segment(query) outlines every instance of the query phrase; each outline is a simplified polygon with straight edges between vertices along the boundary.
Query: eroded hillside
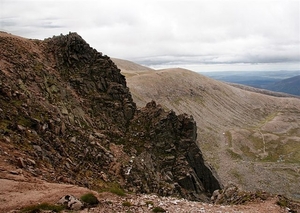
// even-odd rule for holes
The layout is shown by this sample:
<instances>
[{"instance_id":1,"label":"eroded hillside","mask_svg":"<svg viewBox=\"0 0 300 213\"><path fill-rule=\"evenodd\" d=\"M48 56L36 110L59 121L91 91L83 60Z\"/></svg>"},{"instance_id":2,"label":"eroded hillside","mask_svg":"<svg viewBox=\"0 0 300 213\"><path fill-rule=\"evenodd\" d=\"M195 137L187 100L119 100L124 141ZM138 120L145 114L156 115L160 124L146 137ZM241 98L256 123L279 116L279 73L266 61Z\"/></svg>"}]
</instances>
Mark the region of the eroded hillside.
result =
<instances>
[{"instance_id":1,"label":"eroded hillside","mask_svg":"<svg viewBox=\"0 0 300 213\"><path fill-rule=\"evenodd\" d=\"M128 70L116 61L125 76L134 100L140 106L153 99L160 103L166 109L172 109L178 113L186 112L194 116L198 129L198 142L203 151L205 157L217 170L223 183L230 181L237 183L243 188L249 190L264 190L274 193L285 194L295 199L300 199L300 182L300 158L299 154L300 146L300 100L296 98L276 97L266 95L240 89L218 81L210 79L194 72L182 69L170 69L154 71L148 71Z\"/></svg>"},{"instance_id":2,"label":"eroded hillside","mask_svg":"<svg viewBox=\"0 0 300 213\"><path fill-rule=\"evenodd\" d=\"M1 32L0 37L0 128L1 160L7 164L12 165L33 176L51 182L70 183L95 189L102 189L112 185L131 191L139 193L156 193L162 195L169 195L178 196L194 200L207 200L209 195L221 186L211 168L204 162L201 152L196 143L196 124L192 117L186 114L177 115L172 111L165 111L154 102L149 103L145 108L138 109L133 101L124 77L110 58L92 48L76 33L52 37L43 41L26 39Z\"/></svg>"}]
</instances>

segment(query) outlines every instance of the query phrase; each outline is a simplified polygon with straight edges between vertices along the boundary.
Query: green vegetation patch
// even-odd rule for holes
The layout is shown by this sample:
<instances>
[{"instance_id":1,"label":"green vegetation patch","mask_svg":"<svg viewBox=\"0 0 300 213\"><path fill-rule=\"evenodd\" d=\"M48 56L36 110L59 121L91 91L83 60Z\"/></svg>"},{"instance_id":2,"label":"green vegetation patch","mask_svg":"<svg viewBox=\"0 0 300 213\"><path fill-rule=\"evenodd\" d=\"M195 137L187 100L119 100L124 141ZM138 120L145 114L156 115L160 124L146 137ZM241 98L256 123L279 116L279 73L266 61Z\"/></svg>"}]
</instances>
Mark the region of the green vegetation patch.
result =
<instances>
[{"instance_id":1,"label":"green vegetation patch","mask_svg":"<svg viewBox=\"0 0 300 213\"><path fill-rule=\"evenodd\" d=\"M278 195L278 201L276 202L277 204L278 205L285 208L289 208L290 209L289 212L300 212L298 211L300 208L300 203L290 199L284 196L280 195Z\"/></svg>"},{"instance_id":2,"label":"green vegetation patch","mask_svg":"<svg viewBox=\"0 0 300 213\"><path fill-rule=\"evenodd\" d=\"M241 148L241 150L246 158L252 159L256 159L256 154L254 154L248 146L242 145Z\"/></svg>"},{"instance_id":3,"label":"green vegetation patch","mask_svg":"<svg viewBox=\"0 0 300 213\"><path fill-rule=\"evenodd\" d=\"M127 201L126 201L121 204L124 206L129 207L133 205L131 202Z\"/></svg>"},{"instance_id":4,"label":"green vegetation patch","mask_svg":"<svg viewBox=\"0 0 300 213\"><path fill-rule=\"evenodd\" d=\"M280 139L284 140L280 137L279 141L274 141L267 143L267 148L268 156L262 160L265 162L282 162L280 161L287 163L299 163L300 161L300 155L299 151L300 147L300 143L296 141L292 140L289 140L285 143L280 142Z\"/></svg>"},{"instance_id":5,"label":"green vegetation patch","mask_svg":"<svg viewBox=\"0 0 300 213\"><path fill-rule=\"evenodd\" d=\"M226 137L228 142L229 147L232 147L232 135L230 131L226 131L225 134Z\"/></svg>"},{"instance_id":6,"label":"green vegetation patch","mask_svg":"<svg viewBox=\"0 0 300 213\"><path fill-rule=\"evenodd\" d=\"M232 176L238 180L238 182L242 184L243 182L243 176L240 172L235 169L231 170L231 172Z\"/></svg>"},{"instance_id":7,"label":"green vegetation patch","mask_svg":"<svg viewBox=\"0 0 300 213\"><path fill-rule=\"evenodd\" d=\"M38 213L44 210L45 211L60 212L64 210L65 208L64 206L60 205L55 205L47 203L40 203L42 204L33 205L25 207L20 211L23 213Z\"/></svg>"},{"instance_id":8,"label":"green vegetation patch","mask_svg":"<svg viewBox=\"0 0 300 213\"><path fill-rule=\"evenodd\" d=\"M267 123L271 121L277 116L279 112L274 112L270 114L265 117L265 119L260 122L256 127L256 128L260 128L266 124Z\"/></svg>"},{"instance_id":9,"label":"green vegetation patch","mask_svg":"<svg viewBox=\"0 0 300 213\"><path fill-rule=\"evenodd\" d=\"M256 149L263 149L264 145L263 138L261 135L257 136L256 137L253 131L250 136L249 134L248 140L249 139L252 143L253 147Z\"/></svg>"},{"instance_id":10,"label":"green vegetation patch","mask_svg":"<svg viewBox=\"0 0 300 213\"><path fill-rule=\"evenodd\" d=\"M85 195L81 196L81 200L85 203L90 206L95 206L99 204L99 201L96 196L92 193L86 193L88 194L83 194Z\"/></svg>"},{"instance_id":11,"label":"green vegetation patch","mask_svg":"<svg viewBox=\"0 0 300 213\"><path fill-rule=\"evenodd\" d=\"M111 187L109 190L110 192L115 194L119 196L125 196L126 194L124 190L122 188L118 187Z\"/></svg>"},{"instance_id":12,"label":"green vegetation patch","mask_svg":"<svg viewBox=\"0 0 300 213\"><path fill-rule=\"evenodd\" d=\"M154 205L153 201L147 201L145 202L147 206L151 205L152 207Z\"/></svg>"},{"instance_id":13,"label":"green vegetation patch","mask_svg":"<svg viewBox=\"0 0 300 213\"><path fill-rule=\"evenodd\" d=\"M126 196L126 194L124 190L118 183L112 182L110 183L108 183L104 185L102 185L101 189L97 190L100 192L110 192L119 196Z\"/></svg>"},{"instance_id":14,"label":"green vegetation patch","mask_svg":"<svg viewBox=\"0 0 300 213\"><path fill-rule=\"evenodd\" d=\"M228 149L227 150L227 151L231 157L232 159L239 160L237 159L242 160L242 157L238 154L233 151L234 150Z\"/></svg>"},{"instance_id":15,"label":"green vegetation patch","mask_svg":"<svg viewBox=\"0 0 300 213\"><path fill-rule=\"evenodd\" d=\"M152 212L166 212L166 210L161 207L154 207L152 210Z\"/></svg>"}]
</instances>

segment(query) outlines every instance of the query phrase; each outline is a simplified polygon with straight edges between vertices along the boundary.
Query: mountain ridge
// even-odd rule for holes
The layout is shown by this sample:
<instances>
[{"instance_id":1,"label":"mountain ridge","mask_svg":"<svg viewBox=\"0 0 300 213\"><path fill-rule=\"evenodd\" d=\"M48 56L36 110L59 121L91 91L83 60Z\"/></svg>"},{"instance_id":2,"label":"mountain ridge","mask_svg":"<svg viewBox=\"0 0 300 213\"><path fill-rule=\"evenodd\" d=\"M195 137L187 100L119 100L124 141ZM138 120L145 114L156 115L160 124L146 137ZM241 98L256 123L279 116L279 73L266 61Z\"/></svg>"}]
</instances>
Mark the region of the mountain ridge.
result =
<instances>
[{"instance_id":1,"label":"mountain ridge","mask_svg":"<svg viewBox=\"0 0 300 213\"><path fill-rule=\"evenodd\" d=\"M0 99L1 105L0 142L2 147L9 150L9 154L3 154L5 161L27 173L50 182L75 184L95 189L104 189L114 183L121 188L139 193L154 193L167 196L174 195L192 200L208 200L213 191L222 187L213 169L202 161L196 165L193 158L201 159L202 153L196 143L196 125L192 117L185 114L177 115L171 111L165 111L153 101L141 108L137 108L127 86L126 80L118 68L109 57L92 48L76 33L57 36L43 40L31 40L1 32L0 37ZM167 152L159 147L171 146ZM192 152L194 157L189 157ZM165 158L169 159L166 163Z\"/></svg>"}]
</instances>

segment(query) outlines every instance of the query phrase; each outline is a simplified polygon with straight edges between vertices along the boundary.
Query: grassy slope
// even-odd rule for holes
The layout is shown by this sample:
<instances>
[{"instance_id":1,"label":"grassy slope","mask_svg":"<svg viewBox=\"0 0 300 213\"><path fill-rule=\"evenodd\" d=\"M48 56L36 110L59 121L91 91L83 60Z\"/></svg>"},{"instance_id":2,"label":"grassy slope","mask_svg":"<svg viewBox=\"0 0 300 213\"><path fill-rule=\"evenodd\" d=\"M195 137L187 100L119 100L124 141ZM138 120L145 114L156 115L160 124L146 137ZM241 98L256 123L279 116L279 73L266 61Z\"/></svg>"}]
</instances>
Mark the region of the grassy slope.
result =
<instances>
[{"instance_id":1,"label":"grassy slope","mask_svg":"<svg viewBox=\"0 0 300 213\"><path fill-rule=\"evenodd\" d=\"M135 102L140 106L144 106L147 102L154 100L167 109L172 109L178 113L192 114L198 125L198 138L199 144L207 160L217 171L224 184L230 181L235 182L245 189L250 190L261 189L275 193L283 193L293 198L300 199L300 172L300 156L299 152L300 148L300 100L293 98L284 98L274 97L243 90L203 76L191 71L182 69L148 70L139 65L135 66L130 62L122 60L122 63L115 61L125 76Z\"/></svg>"}]
</instances>

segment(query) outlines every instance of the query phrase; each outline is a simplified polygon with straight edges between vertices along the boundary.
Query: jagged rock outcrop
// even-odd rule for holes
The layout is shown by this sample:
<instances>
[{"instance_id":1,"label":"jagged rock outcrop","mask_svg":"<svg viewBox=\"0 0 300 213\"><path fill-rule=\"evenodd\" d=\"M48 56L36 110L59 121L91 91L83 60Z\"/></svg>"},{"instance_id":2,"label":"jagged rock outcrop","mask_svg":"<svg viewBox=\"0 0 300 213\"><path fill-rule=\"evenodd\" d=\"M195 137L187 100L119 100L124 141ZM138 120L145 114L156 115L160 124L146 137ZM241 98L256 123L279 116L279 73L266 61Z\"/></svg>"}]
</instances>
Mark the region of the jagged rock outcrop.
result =
<instances>
[{"instance_id":1,"label":"jagged rock outcrop","mask_svg":"<svg viewBox=\"0 0 300 213\"><path fill-rule=\"evenodd\" d=\"M84 98L84 103L91 107L92 114L91 117L97 118L96 126L104 126L105 129L112 124L123 129L128 121L132 118L136 108L128 88L126 85L125 77L121 75L119 70L114 63L110 60L108 56L104 56L100 53L90 47L81 37L76 34L70 34L67 36L61 36L46 40L47 46L47 52L55 58L56 66L55 64L56 69L60 71L61 76L64 81L68 82L78 95Z\"/></svg>"},{"instance_id":2,"label":"jagged rock outcrop","mask_svg":"<svg viewBox=\"0 0 300 213\"><path fill-rule=\"evenodd\" d=\"M267 199L272 196L268 193L263 191L258 191L254 192L244 191L240 189L235 185L231 183L230 183L222 189L216 190L214 191L212 196L211 199L213 203L218 204L232 205L243 204L259 200L267 200Z\"/></svg>"},{"instance_id":3,"label":"jagged rock outcrop","mask_svg":"<svg viewBox=\"0 0 300 213\"><path fill-rule=\"evenodd\" d=\"M173 112L166 112L154 102L149 103L145 108L138 110L131 96L124 77L109 57L103 55L92 48L76 33L58 36L41 41L37 40L28 40L1 32L0 47L0 144L7 144L17 150L9 154L11 163L36 176L49 181L66 182L96 188L102 187L111 182L116 182L126 189L142 193L157 193L161 195L177 195L194 200L207 199L206 195L221 187L214 173L204 162L201 152L196 144L196 125L193 119L186 115L177 115Z\"/></svg>"},{"instance_id":4,"label":"jagged rock outcrop","mask_svg":"<svg viewBox=\"0 0 300 213\"><path fill-rule=\"evenodd\" d=\"M128 185L131 186L131 190L146 193L154 192L164 196L172 195L176 195L195 200L203 200L207 192L211 193L216 189L220 189L220 184L209 167L204 162L201 151L195 143L197 135L196 132L196 124L192 117L185 114L177 116L173 111L165 112L161 106L152 101L146 105L146 107L138 111L130 124L129 130L125 139L127 142L125 148L133 157L129 163L124 169L124 175Z\"/></svg>"}]
</instances>

